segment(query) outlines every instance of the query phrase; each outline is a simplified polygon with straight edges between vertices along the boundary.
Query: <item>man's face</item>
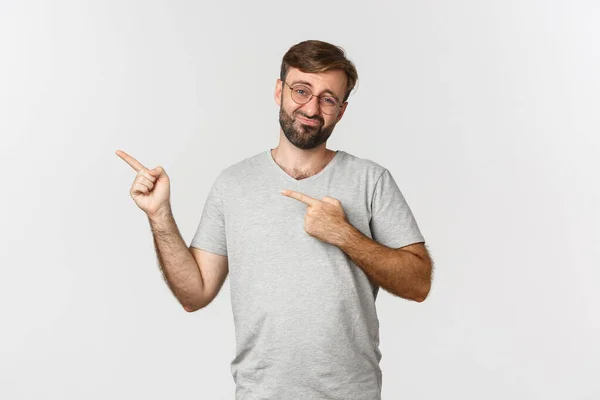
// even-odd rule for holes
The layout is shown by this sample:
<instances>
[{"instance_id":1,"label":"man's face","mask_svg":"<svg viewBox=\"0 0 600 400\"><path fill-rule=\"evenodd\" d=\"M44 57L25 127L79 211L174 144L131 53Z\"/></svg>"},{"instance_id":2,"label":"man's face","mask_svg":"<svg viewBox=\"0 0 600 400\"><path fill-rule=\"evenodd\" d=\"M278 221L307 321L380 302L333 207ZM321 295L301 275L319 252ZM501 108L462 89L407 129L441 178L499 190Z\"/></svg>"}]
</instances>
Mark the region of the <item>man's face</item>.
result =
<instances>
[{"instance_id":1,"label":"man's face","mask_svg":"<svg viewBox=\"0 0 600 400\"><path fill-rule=\"evenodd\" d=\"M338 99L340 105L346 92L346 76L343 71L335 70L318 73L305 73L295 68L290 68L285 80L289 86L278 79L275 92L275 101L280 106L279 119L281 128L288 140L295 146L302 149L313 149L327 141L337 123L341 118L347 106L347 102L343 103L336 112L330 115L323 113L319 105L319 98L313 96L308 103L301 105L292 100L290 87L300 84L308 88L315 96L332 96Z\"/></svg>"}]
</instances>

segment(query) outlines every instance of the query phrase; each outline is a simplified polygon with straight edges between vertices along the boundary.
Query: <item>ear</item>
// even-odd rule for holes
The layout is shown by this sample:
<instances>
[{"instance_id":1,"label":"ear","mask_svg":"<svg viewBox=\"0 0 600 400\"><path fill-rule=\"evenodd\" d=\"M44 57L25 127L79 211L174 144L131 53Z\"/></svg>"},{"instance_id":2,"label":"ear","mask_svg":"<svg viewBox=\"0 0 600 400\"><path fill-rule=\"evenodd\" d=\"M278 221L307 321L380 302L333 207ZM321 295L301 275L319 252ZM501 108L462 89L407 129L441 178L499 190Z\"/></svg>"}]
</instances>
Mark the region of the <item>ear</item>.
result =
<instances>
[{"instance_id":1,"label":"ear","mask_svg":"<svg viewBox=\"0 0 600 400\"><path fill-rule=\"evenodd\" d=\"M344 114L348 104L347 100L346 102L344 102L337 117L336 122L336 123L339 122Z\"/></svg>"},{"instance_id":2,"label":"ear","mask_svg":"<svg viewBox=\"0 0 600 400\"><path fill-rule=\"evenodd\" d=\"M281 99L282 89L283 81L282 83L281 79L277 79L276 84L274 95L274 99L276 104L279 106L281 106Z\"/></svg>"}]
</instances>

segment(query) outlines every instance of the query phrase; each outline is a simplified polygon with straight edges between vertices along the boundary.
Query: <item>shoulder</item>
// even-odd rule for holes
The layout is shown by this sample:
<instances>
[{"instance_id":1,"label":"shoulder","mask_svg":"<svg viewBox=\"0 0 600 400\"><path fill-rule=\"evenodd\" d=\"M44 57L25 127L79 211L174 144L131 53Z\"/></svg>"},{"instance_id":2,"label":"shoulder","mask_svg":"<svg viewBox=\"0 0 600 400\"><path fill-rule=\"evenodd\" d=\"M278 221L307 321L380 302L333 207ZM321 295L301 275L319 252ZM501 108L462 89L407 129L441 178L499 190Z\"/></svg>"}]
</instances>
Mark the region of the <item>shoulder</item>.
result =
<instances>
[{"instance_id":1,"label":"shoulder","mask_svg":"<svg viewBox=\"0 0 600 400\"><path fill-rule=\"evenodd\" d=\"M380 163L365 157L361 157L343 150L338 150L343 157L343 163L346 168L351 171L365 177L370 181L377 181L387 169Z\"/></svg>"},{"instance_id":2,"label":"shoulder","mask_svg":"<svg viewBox=\"0 0 600 400\"><path fill-rule=\"evenodd\" d=\"M266 151L261 151L261 152L253 154L241 160L227 166L220 171L217 176L214 183L221 187L225 187L238 184L249 179L256 180L265 166L266 155Z\"/></svg>"}]
</instances>

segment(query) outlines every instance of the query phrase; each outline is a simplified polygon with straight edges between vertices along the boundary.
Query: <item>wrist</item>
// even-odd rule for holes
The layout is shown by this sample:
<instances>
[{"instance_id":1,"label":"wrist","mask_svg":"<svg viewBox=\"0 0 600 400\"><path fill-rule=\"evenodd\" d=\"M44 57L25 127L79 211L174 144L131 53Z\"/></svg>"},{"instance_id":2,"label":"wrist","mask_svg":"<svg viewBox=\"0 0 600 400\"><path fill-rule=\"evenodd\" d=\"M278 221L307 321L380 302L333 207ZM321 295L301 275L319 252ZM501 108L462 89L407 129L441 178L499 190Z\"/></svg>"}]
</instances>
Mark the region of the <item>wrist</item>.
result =
<instances>
[{"instance_id":1,"label":"wrist","mask_svg":"<svg viewBox=\"0 0 600 400\"><path fill-rule=\"evenodd\" d=\"M147 215L150 220L154 222L155 221L161 221L167 218L172 217L172 211L171 209L170 204L159 208L153 212L149 212Z\"/></svg>"},{"instance_id":2,"label":"wrist","mask_svg":"<svg viewBox=\"0 0 600 400\"><path fill-rule=\"evenodd\" d=\"M348 223L341 227L341 228L338 232L339 234L337 240L336 246L343 250L350 246L357 241L357 235L361 234L354 226Z\"/></svg>"}]
</instances>

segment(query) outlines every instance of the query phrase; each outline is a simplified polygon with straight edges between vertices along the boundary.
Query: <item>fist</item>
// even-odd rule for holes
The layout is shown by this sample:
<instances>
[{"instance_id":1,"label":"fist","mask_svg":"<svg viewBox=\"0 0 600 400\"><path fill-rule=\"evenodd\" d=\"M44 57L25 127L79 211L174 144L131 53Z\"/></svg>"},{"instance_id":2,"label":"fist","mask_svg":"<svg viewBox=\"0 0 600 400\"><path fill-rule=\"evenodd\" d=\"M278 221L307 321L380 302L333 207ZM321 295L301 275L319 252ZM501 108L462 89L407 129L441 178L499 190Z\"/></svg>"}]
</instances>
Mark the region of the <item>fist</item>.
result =
<instances>
[{"instance_id":1,"label":"fist","mask_svg":"<svg viewBox=\"0 0 600 400\"><path fill-rule=\"evenodd\" d=\"M130 194L136 205L146 213L150 218L163 212L170 211L170 181L164 169L159 166L153 169L148 169L135 159L121 150L117 150L116 154L133 168L137 173L130 189Z\"/></svg>"},{"instance_id":2,"label":"fist","mask_svg":"<svg viewBox=\"0 0 600 400\"><path fill-rule=\"evenodd\" d=\"M338 245L341 241L346 230L350 225L341 203L338 199L326 196L319 200L302 193L289 190L283 190L282 194L300 201L308 205L304 220L304 229L310 235L320 240L331 244Z\"/></svg>"}]
</instances>

